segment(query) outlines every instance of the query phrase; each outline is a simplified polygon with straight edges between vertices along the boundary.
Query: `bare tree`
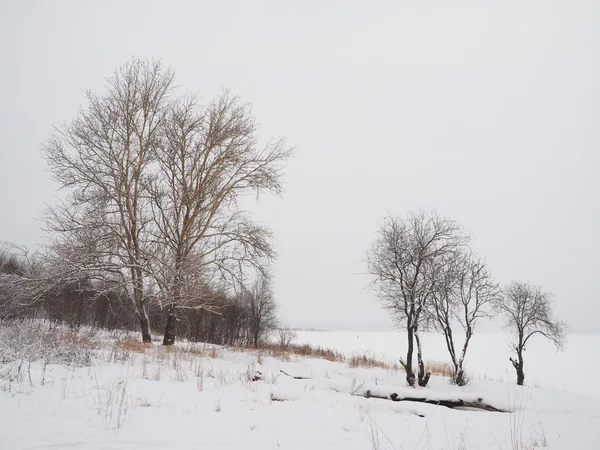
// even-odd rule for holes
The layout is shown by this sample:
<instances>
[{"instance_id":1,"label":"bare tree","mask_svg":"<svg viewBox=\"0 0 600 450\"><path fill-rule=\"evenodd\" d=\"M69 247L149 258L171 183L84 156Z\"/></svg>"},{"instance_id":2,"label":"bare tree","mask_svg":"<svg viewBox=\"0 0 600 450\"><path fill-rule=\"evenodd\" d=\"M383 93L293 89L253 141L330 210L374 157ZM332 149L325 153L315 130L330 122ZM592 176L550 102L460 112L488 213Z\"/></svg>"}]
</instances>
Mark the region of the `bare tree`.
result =
<instances>
[{"instance_id":1,"label":"bare tree","mask_svg":"<svg viewBox=\"0 0 600 450\"><path fill-rule=\"evenodd\" d=\"M543 291L541 287L521 282L513 282L504 289L503 296L495 303L496 309L508 318L507 326L514 331L513 345L518 359L509 358L516 371L518 385L524 385L524 368L523 353L530 338L538 333L553 342L560 351L566 341L566 324L553 318L551 294Z\"/></svg>"},{"instance_id":2,"label":"bare tree","mask_svg":"<svg viewBox=\"0 0 600 450\"><path fill-rule=\"evenodd\" d=\"M269 230L252 222L246 213L238 208L238 198L251 193L258 195L263 192L280 193L283 167L291 152L282 139L260 147L257 142L255 122L248 106L240 103L225 92L217 101L204 108L199 106L193 96L184 97L169 113L161 128L162 134L157 157L158 173L152 184L152 206L155 236L159 249L155 262L159 265L159 285L168 294L167 309L168 318L163 343L168 346L175 342L176 310L180 308L210 308L205 299L190 287L190 280L210 279L211 274L232 275L239 274L241 266L249 266L261 270L274 257Z\"/></svg>"},{"instance_id":3,"label":"bare tree","mask_svg":"<svg viewBox=\"0 0 600 450\"><path fill-rule=\"evenodd\" d=\"M418 382L420 386L426 386L430 376L425 370L419 333L420 327L425 326L429 317L425 312L431 299L434 287L430 275L432 266L441 264L449 253L453 252L465 244L467 239L463 234L460 227L453 221L439 217L436 212L427 214L423 213L409 214L406 219L388 217L380 227L377 238L367 255L368 272L374 277L373 286L384 307L389 310L396 320L407 329L408 346L406 361L400 360L406 371L406 380L410 386L415 386L415 375L413 369L413 353L415 339L417 344L418 370Z\"/></svg>"},{"instance_id":4,"label":"bare tree","mask_svg":"<svg viewBox=\"0 0 600 450\"><path fill-rule=\"evenodd\" d=\"M274 299L270 281L268 277L264 275L260 275L250 290L244 289L242 294L247 308L248 322L248 339L250 344L256 347L260 342L265 340L268 336L276 327L276 304Z\"/></svg>"},{"instance_id":5,"label":"bare tree","mask_svg":"<svg viewBox=\"0 0 600 450\"><path fill-rule=\"evenodd\" d=\"M124 283L139 318L143 342L151 342L151 337L144 288L148 266L146 251L150 221L148 199L144 192L149 181L150 167L155 160L163 122L170 105L170 97L173 87L173 72L163 67L160 62L151 62L134 59L117 70L107 81L107 94L99 95L90 91L86 93L88 105L72 122L61 127L45 142L43 149L52 175L69 193L64 204L51 209L48 214L47 228L54 235L54 246L70 256L66 261L70 270L95 273L108 272Z\"/></svg>"},{"instance_id":6,"label":"bare tree","mask_svg":"<svg viewBox=\"0 0 600 450\"><path fill-rule=\"evenodd\" d=\"M293 342L297 336L295 332L288 326L284 325L277 330L277 334L279 346L283 349L287 349Z\"/></svg>"},{"instance_id":7,"label":"bare tree","mask_svg":"<svg viewBox=\"0 0 600 450\"><path fill-rule=\"evenodd\" d=\"M480 319L489 315L489 306L499 298L500 291L498 285L494 282L484 261L470 253L465 254L459 251L449 253L447 258L434 268L432 275L432 300L428 311L431 315L437 328L444 334L446 345L454 367L453 382L460 386L464 385L468 382L464 369L464 362L469 344L474 333L476 324ZM464 341L459 354L457 351L452 326L457 321L464 331Z\"/></svg>"}]
</instances>

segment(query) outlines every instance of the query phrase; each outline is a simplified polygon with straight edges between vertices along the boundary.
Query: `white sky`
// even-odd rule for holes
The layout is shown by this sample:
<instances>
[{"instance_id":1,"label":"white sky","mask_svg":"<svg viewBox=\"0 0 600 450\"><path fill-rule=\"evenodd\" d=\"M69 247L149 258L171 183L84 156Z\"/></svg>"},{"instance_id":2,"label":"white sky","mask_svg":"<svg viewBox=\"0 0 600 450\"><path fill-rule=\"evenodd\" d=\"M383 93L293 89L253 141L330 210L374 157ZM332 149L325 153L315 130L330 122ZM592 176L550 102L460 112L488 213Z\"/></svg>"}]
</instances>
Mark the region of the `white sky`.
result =
<instances>
[{"instance_id":1,"label":"white sky","mask_svg":"<svg viewBox=\"0 0 600 450\"><path fill-rule=\"evenodd\" d=\"M400 215L417 208L431 208L462 223L474 235L476 250L486 258L498 281L526 280L555 291L558 314L577 330L600 330L597 281L600 271L600 178L600 1L405 2L293 2L0 1L0 240L32 245L40 240L38 217L45 202L54 203L56 186L49 180L38 146L56 124L74 117L83 100L81 89L103 87L103 79L132 56L160 58L176 70L178 84L211 99L225 86L253 105L264 138L286 136L297 152L286 173L286 191L283 198L269 197L252 207L256 218L273 228L280 257L274 269L281 318L292 325L330 328L381 329L391 324L366 285L364 254L374 237L378 221L388 213Z\"/></svg>"}]
</instances>

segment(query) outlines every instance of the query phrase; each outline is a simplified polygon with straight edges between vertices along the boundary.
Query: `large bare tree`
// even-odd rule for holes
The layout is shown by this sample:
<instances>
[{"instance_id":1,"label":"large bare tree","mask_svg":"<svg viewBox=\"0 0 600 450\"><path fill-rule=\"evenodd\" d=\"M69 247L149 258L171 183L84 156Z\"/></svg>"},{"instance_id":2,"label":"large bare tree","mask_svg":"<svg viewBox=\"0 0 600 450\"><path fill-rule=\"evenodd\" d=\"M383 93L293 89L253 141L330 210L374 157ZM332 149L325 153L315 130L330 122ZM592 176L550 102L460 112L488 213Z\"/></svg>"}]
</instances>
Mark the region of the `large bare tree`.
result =
<instances>
[{"instance_id":1,"label":"large bare tree","mask_svg":"<svg viewBox=\"0 0 600 450\"><path fill-rule=\"evenodd\" d=\"M507 317L507 327L514 332L512 345L518 359L509 358L516 371L518 385L524 385L524 364L523 353L529 340L536 334L541 335L548 339L561 351L566 340L566 324L554 318L552 308L552 298L550 293L543 291L541 287L522 282L513 282L503 290L503 294L495 304L496 308Z\"/></svg>"},{"instance_id":2,"label":"large bare tree","mask_svg":"<svg viewBox=\"0 0 600 450\"><path fill-rule=\"evenodd\" d=\"M191 280L208 279L215 273L236 278L243 266L250 266L261 271L274 255L270 240L270 231L252 222L247 214L239 208L238 201L243 195L267 192L280 194L283 168L291 152L283 140L274 141L262 146L258 144L257 128L249 107L225 92L217 100L206 107L201 107L193 96L183 97L169 113L161 128L162 132L157 154L158 173L152 184L152 204L155 240L159 248L155 263L161 267L156 272L162 289L167 295L167 322L163 344L169 345L174 343L176 332L176 312L178 308L191 307L211 307L197 290L189 289Z\"/></svg>"},{"instance_id":3,"label":"large bare tree","mask_svg":"<svg viewBox=\"0 0 600 450\"><path fill-rule=\"evenodd\" d=\"M418 371L418 382L421 387L427 385L430 374L425 372L421 341L419 331L425 325L428 318L426 311L432 296L432 291L435 287L430 276L433 267L444 263L448 254L457 251L467 240L456 222L438 216L435 212L427 213L411 213L405 218L388 217L380 226L376 240L367 255L368 272L374 277L372 285L383 305L406 330L408 342L406 360L401 360L406 372L406 380L410 386L414 386L416 380L413 368L414 341L417 345Z\"/></svg>"},{"instance_id":4,"label":"large bare tree","mask_svg":"<svg viewBox=\"0 0 600 450\"><path fill-rule=\"evenodd\" d=\"M144 291L148 265L146 251L150 220L148 198L145 191L158 148L163 122L170 108L174 72L163 67L161 63L134 59L115 71L107 81L105 94L86 92L88 104L70 124L59 127L45 143L43 149L52 175L68 193L65 203L49 210L47 227L54 238L54 245L70 257L66 261L68 266L84 272L111 273L126 286L139 318L143 342L151 342L151 336Z\"/></svg>"},{"instance_id":5,"label":"large bare tree","mask_svg":"<svg viewBox=\"0 0 600 450\"><path fill-rule=\"evenodd\" d=\"M443 333L448 351L454 367L453 382L460 386L465 385L467 380L464 368L466 353L477 323L480 319L489 315L490 307L499 297L500 291L498 285L494 282L484 261L467 250L450 252L438 265L433 267L432 275L432 296L428 311L431 316L436 327ZM459 323L464 333L462 349L458 352L452 327L455 323Z\"/></svg>"}]
</instances>

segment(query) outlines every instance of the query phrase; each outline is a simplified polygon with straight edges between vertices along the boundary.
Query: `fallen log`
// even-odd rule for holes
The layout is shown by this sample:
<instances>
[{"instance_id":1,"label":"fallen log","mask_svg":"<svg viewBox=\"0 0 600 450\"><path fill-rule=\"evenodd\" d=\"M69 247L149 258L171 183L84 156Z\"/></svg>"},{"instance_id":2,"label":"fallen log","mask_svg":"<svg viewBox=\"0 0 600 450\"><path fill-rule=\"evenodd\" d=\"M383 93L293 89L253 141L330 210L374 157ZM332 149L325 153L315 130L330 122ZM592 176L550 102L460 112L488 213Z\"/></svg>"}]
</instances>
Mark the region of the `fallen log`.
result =
<instances>
[{"instance_id":1,"label":"fallen log","mask_svg":"<svg viewBox=\"0 0 600 450\"><path fill-rule=\"evenodd\" d=\"M311 379L310 377L294 376L291 375L282 370L280 370L280 372L287 376L288 376L294 379L298 379L300 380L307 379Z\"/></svg>"},{"instance_id":2,"label":"fallen log","mask_svg":"<svg viewBox=\"0 0 600 450\"><path fill-rule=\"evenodd\" d=\"M465 401L460 399L456 400L438 400L421 397L401 397L394 393L387 396L373 394L370 390L367 390L363 396L367 398L373 398L389 400L397 402L403 401L418 402L450 408L471 408L494 412L510 412L495 407L491 405L484 403L480 397L477 401Z\"/></svg>"}]
</instances>

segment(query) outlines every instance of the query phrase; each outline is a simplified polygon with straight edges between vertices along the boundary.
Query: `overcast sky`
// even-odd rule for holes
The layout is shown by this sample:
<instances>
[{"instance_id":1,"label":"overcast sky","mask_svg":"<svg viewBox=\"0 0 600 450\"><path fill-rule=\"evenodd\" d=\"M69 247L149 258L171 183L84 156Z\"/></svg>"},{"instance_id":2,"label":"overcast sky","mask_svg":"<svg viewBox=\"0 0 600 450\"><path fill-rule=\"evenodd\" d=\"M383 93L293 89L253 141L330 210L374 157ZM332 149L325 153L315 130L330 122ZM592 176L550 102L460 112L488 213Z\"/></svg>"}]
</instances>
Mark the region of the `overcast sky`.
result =
<instances>
[{"instance_id":1,"label":"overcast sky","mask_svg":"<svg viewBox=\"0 0 600 450\"><path fill-rule=\"evenodd\" d=\"M600 1L496 1L492 2L300 2L0 1L0 240L30 245L40 242L39 217L45 202L54 203L56 186L48 177L38 146L55 125L74 117L83 103L82 88L102 89L105 77L132 57L159 58L176 71L178 85L212 99L224 86L252 105L264 139L283 135L297 151L286 172L284 197L266 197L251 208L257 219L274 229L279 258L273 269L281 319L293 325L340 329L385 329L391 324L367 286L364 258L379 223L386 214L403 215L416 208L433 209L460 222L475 238L475 249L485 258L500 283L524 279L556 293L556 311L574 330L600 330L600 302Z\"/></svg>"}]
</instances>

